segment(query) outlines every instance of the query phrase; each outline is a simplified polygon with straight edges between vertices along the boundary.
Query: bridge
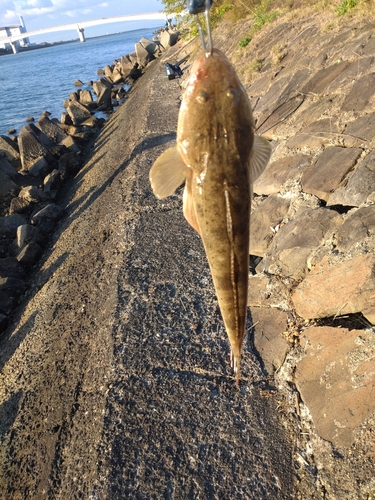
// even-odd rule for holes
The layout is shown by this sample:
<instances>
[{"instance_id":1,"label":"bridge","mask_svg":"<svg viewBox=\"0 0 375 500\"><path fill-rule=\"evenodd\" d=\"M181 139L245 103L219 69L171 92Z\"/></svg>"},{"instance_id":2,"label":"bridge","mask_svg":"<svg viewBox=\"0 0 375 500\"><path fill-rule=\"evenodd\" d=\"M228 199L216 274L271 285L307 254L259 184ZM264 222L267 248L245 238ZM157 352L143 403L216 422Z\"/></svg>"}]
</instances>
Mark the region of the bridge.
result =
<instances>
[{"instance_id":1,"label":"bridge","mask_svg":"<svg viewBox=\"0 0 375 500\"><path fill-rule=\"evenodd\" d=\"M85 41L84 29L87 27L116 22L127 21L152 20L166 20L166 14L159 12L153 12L151 13L135 14L129 15L110 17L84 21L76 23L66 24L20 33L5 37L0 37L0 43L9 43L11 46L14 53L18 53L18 45L16 42L22 39L46 33L70 30L77 30L79 38L81 42ZM167 17L173 17L172 15Z\"/></svg>"}]
</instances>

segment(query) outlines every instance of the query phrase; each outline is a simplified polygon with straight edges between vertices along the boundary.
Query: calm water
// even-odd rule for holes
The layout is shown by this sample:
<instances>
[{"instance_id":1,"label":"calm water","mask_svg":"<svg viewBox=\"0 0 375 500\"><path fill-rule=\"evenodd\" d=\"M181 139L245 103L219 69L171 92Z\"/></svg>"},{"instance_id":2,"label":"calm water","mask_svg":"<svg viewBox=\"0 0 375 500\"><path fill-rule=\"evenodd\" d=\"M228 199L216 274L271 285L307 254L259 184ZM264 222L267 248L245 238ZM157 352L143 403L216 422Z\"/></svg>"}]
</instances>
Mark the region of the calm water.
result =
<instances>
[{"instance_id":1,"label":"calm water","mask_svg":"<svg viewBox=\"0 0 375 500\"><path fill-rule=\"evenodd\" d=\"M5 134L8 129L16 127L17 133L26 124L25 120L27 116L32 116L37 120L43 111L48 110L55 117L59 119L64 110L63 101L68 98L70 93L78 89L74 85L75 80L80 79L85 85L80 88L88 88L86 83L91 80L98 80L97 69L112 64L114 60L134 51L134 44L144 37L152 40L154 28L148 28L95 38L88 38L85 43L74 42L0 57L0 86L2 94L0 101L0 134Z\"/></svg>"}]
</instances>

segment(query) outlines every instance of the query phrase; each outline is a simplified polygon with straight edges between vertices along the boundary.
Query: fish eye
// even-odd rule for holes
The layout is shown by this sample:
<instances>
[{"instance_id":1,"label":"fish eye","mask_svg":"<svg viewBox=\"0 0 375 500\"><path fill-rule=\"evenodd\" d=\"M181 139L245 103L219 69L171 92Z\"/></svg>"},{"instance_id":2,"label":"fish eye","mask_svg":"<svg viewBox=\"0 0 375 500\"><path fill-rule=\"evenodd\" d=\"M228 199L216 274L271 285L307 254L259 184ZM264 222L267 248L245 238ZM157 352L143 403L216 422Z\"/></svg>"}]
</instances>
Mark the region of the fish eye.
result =
<instances>
[{"instance_id":1,"label":"fish eye","mask_svg":"<svg viewBox=\"0 0 375 500\"><path fill-rule=\"evenodd\" d=\"M201 89L197 95L196 100L200 103L202 104L208 101L209 97L208 93L205 91Z\"/></svg>"},{"instance_id":2,"label":"fish eye","mask_svg":"<svg viewBox=\"0 0 375 500\"><path fill-rule=\"evenodd\" d=\"M237 101L239 96L238 95L238 90L232 87L227 90L226 95L229 99L233 101Z\"/></svg>"}]
</instances>

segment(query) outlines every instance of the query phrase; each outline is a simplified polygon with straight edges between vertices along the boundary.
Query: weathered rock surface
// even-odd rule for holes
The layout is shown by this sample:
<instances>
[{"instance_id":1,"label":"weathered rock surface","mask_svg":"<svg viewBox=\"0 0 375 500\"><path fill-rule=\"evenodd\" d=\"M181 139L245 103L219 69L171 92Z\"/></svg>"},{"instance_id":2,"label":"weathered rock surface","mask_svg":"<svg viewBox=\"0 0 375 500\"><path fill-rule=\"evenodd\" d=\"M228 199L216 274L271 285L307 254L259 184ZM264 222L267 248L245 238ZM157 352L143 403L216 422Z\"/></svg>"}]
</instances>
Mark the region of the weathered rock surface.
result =
<instances>
[{"instance_id":1,"label":"weathered rock surface","mask_svg":"<svg viewBox=\"0 0 375 500\"><path fill-rule=\"evenodd\" d=\"M319 434L324 438L339 446L350 446L354 439L353 432L358 425L369 417L373 409L373 404L375 396L375 338L372 330L349 330L345 328L319 327L305 329L300 342L305 349L306 354L298 364L295 376L296 385L303 399L308 406Z\"/></svg>"},{"instance_id":2,"label":"weathered rock surface","mask_svg":"<svg viewBox=\"0 0 375 500\"><path fill-rule=\"evenodd\" d=\"M327 233L331 232L341 224L341 218L336 212L325 208L306 209L302 208L295 216L295 217L282 227L277 232L268 251L267 271L273 274L278 274L299 279L304 276L308 269L308 261L313 252L316 252L319 247L325 240Z\"/></svg>"},{"instance_id":3,"label":"weathered rock surface","mask_svg":"<svg viewBox=\"0 0 375 500\"><path fill-rule=\"evenodd\" d=\"M330 195L338 186L352 168L354 167L355 163L363 151L358 148L344 148L333 146L327 148L318 157L316 163L312 165L303 173L301 182L304 192L312 194L325 201L327 201Z\"/></svg>"},{"instance_id":4,"label":"weathered rock surface","mask_svg":"<svg viewBox=\"0 0 375 500\"><path fill-rule=\"evenodd\" d=\"M349 260L336 264L330 264L326 256L321 263L316 265L298 286L292 296L293 301L297 314L306 319L329 317L360 312L375 304L375 255L360 255Z\"/></svg>"}]
</instances>

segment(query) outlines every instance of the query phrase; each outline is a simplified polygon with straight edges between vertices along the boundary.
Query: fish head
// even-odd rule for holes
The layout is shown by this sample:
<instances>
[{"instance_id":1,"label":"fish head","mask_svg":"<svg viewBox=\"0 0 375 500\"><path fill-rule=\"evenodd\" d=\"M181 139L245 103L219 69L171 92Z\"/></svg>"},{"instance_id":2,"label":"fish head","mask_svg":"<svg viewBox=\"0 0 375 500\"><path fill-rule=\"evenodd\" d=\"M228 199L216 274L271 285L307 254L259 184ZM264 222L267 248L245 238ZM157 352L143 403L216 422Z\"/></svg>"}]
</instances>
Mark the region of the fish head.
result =
<instances>
[{"instance_id":1,"label":"fish head","mask_svg":"<svg viewBox=\"0 0 375 500\"><path fill-rule=\"evenodd\" d=\"M198 55L192 66L188 83L182 101L178 120L177 141L177 146L185 164L199 174L207 165L215 150L219 149L231 157L236 156L241 163L246 164L252 148L255 125L248 96L239 79L234 68L224 53L216 48L209 55L205 50Z\"/></svg>"}]
</instances>

